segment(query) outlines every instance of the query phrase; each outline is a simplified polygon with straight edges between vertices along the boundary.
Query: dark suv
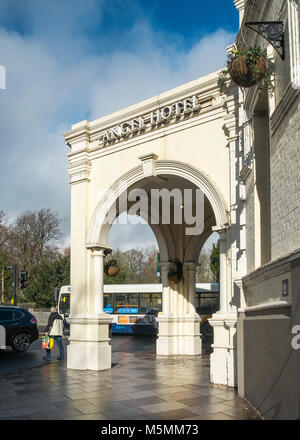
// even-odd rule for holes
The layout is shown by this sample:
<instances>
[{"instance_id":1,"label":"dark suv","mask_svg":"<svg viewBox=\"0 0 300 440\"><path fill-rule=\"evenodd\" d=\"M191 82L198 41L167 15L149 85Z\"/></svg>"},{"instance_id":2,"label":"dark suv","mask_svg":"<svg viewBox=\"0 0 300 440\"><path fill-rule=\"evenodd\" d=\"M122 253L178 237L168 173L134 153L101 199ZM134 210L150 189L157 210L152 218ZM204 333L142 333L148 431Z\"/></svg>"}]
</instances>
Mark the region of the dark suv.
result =
<instances>
[{"instance_id":1,"label":"dark suv","mask_svg":"<svg viewBox=\"0 0 300 440\"><path fill-rule=\"evenodd\" d=\"M26 309L14 306L0 306L0 326L4 327L5 331L5 344L12 347L15 351L20 352L25 352L33 341L38 339L39 335L37 327L37 321L35 317Z\"/></svg>"}]
</instances>

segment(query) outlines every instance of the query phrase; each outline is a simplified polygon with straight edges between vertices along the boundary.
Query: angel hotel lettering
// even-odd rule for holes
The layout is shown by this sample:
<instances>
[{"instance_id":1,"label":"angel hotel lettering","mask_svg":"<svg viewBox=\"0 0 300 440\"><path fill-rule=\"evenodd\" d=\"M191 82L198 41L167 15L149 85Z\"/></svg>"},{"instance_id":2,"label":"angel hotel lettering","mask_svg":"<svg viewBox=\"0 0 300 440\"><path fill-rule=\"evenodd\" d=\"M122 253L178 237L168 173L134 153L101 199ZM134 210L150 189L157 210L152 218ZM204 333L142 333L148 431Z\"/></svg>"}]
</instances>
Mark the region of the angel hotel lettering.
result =
<instances>
[{"instance_id":1,"label":"angel hotel lettering","mask_svg":"<svg viewBox=\"0 0 300 440\"><path fill-rule=\"evenodd\" d=\"M104 145L117 140L128 137L133 134L145 131L150 128L151 129L160 124L169 121L174 118L179 118L184 115L200 110L201 106L197 94L191 97L163 107L148 114L125 122L119 125L107 130L100 136L99 143Z\"/></svg>"}]
</instances>

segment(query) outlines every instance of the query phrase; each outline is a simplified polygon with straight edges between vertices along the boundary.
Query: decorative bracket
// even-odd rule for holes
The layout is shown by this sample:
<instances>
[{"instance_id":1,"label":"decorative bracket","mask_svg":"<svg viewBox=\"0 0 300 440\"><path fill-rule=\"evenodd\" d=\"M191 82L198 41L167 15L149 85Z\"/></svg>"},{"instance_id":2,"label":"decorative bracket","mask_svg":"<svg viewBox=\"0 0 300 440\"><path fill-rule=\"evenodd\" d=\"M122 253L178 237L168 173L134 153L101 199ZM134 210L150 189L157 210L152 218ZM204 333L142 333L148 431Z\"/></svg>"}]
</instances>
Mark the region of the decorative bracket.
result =
<instances>
[{"instance_id":1,"label":"decorative bracket","mask_svg":"<svg viewBox=\"0 0 300 440\"><path fill-rule=\"evenodd\" d=\"M264 38L271 44L282 59L283 61L285 58L284 31L284 27L282 21L276 21L272 22L248 22L244 25L252 30L253 30L259 34Z\"/></svg>"}]
</instances>

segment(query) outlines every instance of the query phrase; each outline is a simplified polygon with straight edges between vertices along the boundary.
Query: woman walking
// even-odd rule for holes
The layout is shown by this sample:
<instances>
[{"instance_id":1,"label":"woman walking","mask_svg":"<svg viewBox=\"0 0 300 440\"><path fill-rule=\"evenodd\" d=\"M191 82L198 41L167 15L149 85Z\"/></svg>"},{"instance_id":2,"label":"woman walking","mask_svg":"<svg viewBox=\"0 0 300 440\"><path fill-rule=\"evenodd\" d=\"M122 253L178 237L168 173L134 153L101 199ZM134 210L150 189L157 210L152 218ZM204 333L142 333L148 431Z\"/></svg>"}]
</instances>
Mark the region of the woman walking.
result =
<instances>
[{"instance_id":1,"label":"woman walking","mask_svg":"<svg viewBox=\"0 0 300 440\"><path fill-rule=\"evenodd\" d=\"M65 324L63 319L57 311L55 307L51 307L51 312L48 319L48 323L45 328L45 332L48 333L49 337L54 339L58 346L59 350L59 357L56 358L59 360L64 360L64 349L62 340L63 332ZM46 348L46 355L45 360L50 361L51 359L51 350Z\"/></svg>"}]
</instances>

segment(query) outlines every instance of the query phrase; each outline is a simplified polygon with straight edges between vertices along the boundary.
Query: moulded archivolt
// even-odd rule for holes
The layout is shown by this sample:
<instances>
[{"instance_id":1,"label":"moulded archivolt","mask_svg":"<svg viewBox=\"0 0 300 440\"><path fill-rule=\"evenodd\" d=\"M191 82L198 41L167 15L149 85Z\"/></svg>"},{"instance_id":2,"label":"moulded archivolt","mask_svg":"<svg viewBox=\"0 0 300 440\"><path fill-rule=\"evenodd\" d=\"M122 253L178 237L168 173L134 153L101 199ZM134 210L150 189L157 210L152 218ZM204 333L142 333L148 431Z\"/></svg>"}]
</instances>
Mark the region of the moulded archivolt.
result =
<instances>
[{"instance_id":1,"label":"moulded archivolt","mask_svg":"<svg viewBox=\"0 0 300 440\"><path fill-rule=\"evenodd\" d=\"M128 172L117 180L99 202L95 210L89 225L87 237L87 246L91 243L104 243L107 238L110 225L104 220L110 208L120 195L134 184L144 178L144 171L141 164ZM215 215L217 225L228 223L226 204L221 193L206 175L186 164L174 161L156 161L155 166L156 175L172 175L177 176L192 182L204 192L210 202Z\"/></svg>"}]
</instances>

